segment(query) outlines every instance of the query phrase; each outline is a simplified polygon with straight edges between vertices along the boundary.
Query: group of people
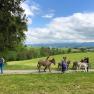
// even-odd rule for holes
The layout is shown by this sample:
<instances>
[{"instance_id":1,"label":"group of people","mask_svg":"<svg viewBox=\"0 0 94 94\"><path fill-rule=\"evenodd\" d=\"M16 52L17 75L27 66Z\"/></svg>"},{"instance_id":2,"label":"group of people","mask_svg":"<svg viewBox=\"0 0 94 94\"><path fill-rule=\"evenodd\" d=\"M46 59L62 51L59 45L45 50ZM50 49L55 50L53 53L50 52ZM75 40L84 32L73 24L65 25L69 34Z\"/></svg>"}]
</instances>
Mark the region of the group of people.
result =
<instances>
[{"instance_id":1,"label":"group of people","mask_svg":"<svg viewBox=\"0 0 94 94\"><path fill-rule=\"evenodd\" d=\"M89 58L87 57L85 57L79 61L74 61L73 64L72 68L73 70L82 69L86 70L88 73L89 65ZM68 70L70 63L71 63L70 60L67 59L67 57L63 57L63 60L62 61L58 63L58 70L62 71L63 74L66 70ZM48 60L49 62L49 58L51 56L48 56L47 58L46 56L45 62L47 63Z\"/></svg>"},{"instance_id":2,"label":"group of people","mask_svg":"<svg viewBox=\"0 0 94 94\"><path fill-rule=\"evenodd\" d=\"M67 60L67 57L63 57L63 59L61 63L60 62L61 66L60 64L61 68L61 71L64 73L68 68L70 63L71 62ZM87 57L85 57L79 61L82 63L86 63L88 67L87 68L87 72L89 68L89 58ZM4 58L0 58L0 73L3 74L3 70L4 62L5 61ZM49 57L50 56L48 56L45 61L48 61ZM77 65L74 61L74 66Z\"/></svg>"},{"instance_id":3,"label":"group of people","mask_svg":"<svg viewBox=\"0 0 94 94\"><path fill-rule=\"evenodd\" d=\"M67 63L68 61L67 61L67 57L63 57L63 59L61 63L61 71L64 72L68 69L68 63ZM80 63L85 63L87 65L87 73L89 68L89 58L88 57L85 57L83 59L81 59ZM77 69L78 65L79 62L76 61L76 62L73 63L73 66L77 67L75 69ZM82 64L81 64L82 65ZM82 67L83 67L83 66Z\"/></svg>"}]
</instances>

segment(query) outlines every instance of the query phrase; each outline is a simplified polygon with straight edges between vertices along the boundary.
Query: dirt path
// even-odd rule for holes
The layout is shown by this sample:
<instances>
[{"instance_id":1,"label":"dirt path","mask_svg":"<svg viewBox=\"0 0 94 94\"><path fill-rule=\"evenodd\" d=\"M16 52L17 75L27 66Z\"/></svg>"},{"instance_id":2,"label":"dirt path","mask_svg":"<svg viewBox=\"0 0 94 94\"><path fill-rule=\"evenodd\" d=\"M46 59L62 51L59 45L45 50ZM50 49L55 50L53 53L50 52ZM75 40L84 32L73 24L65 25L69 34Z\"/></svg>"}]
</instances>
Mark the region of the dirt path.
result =
<instances>
[{"instance_id":1,"label":"dirt path","mask_svg":"<svg viewBox=\"0 0 94 94\"><path fill-rule=\"evenodd\" d=\"M39 73L38 70L4 70L4 73L2 74L43 74L50 73L48 70L45 72L42 71ZM61 71L53 70L52 69L51 73L62 73ZM69 70L65 72L68 73L70 73L77 72L73 70ZM90 69L89 72L94 72L94 69ZM81 71L82 70L77 70L77 71Z\"/></svg>"}]
</instances>

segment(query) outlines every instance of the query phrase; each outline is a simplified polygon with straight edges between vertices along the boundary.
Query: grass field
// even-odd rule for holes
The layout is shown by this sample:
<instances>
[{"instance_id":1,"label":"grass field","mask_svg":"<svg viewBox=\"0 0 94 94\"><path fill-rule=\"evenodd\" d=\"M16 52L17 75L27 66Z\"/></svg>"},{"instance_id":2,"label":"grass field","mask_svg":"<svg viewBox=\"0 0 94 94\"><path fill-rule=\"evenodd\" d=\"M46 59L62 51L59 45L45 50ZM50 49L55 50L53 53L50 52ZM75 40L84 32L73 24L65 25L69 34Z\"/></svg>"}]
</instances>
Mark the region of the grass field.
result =
<instances>
[{"instance_id":1,"label":"grass field","mask_svg":"<svg viewBox=\"0 0 94 94\"><path fill-rule=\"evenodd\" d=\"M34 74L18 75L1 75L0 78L0 94L94 94L94 73L90 73L78 72L77 73L61 74Z\"/></svg>"},{"instance_id":2,"label":"grass field","mask_svg":"<svg viewBox=\"0 0 94 94\"><path fill-rule=\"evenodd\" d=\"M52 65L52 68L57 68L57 63L61 61L63 56L67 56L67 57L71 62L70 69L72 66L72 62L75 61L79 61L83 58L85 57L89 57L90 58L90 62L91 68L94 68L94 52L89 52L87 53L73 53L61 55L50 56L52 57L50 58L54 57L56 61L56 65L54 65L56 66ZM30 60L16 61L7 62L7 65L5 65L5 69L15 69L13 70L18 69L36 69L37 67L36 68L38 60L41 59L45 59L45 57L42 58L38 58Z\"/></svg>"},{"instance_id":3,"label":"grass field","mask_svg":"<svg viewBox=\"0 0 94 94\"><path fill-rule=\"evenodd\" d=\"M64 73L54 74L50 74L52 73L46 74L30 74L16 75L18 74L12 75L0 75L0 94L94 94L94 72L84 73L86 72L76 72L72 73L68 73L62 74ZM16 61L7 62L7 65L5 65L5 69L14 69L12 70L19 69L36 69L36 66L39 59L45 59L45 57L41 58L38 58L30 60ZM90 59L90 63L92 68L94 68L94 52L91 52L87 53L75 53L60 55L56 55L51 57L51 58L54 57L57 63L61 61L63 56L67 56L68 59L72 61L71 62L75 61L76 60L78 61L85 57L89 57ZM52 68L57 68L57 64L55 66L53 65L52 64ZM71 64L70 67L72 66L72 62Z\"/></svg>"}]
</instances>

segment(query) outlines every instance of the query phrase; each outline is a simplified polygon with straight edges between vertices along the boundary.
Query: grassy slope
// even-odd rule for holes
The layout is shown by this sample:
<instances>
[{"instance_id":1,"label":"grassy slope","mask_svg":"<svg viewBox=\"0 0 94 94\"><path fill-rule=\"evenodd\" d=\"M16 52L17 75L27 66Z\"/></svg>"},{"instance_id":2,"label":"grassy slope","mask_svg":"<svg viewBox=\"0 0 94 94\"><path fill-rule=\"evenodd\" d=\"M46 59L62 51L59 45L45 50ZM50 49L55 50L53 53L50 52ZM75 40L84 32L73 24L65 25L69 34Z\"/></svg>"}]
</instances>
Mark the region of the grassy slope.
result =
<instances>
[{"instance_id":1,"label":"grassy slope","mask_svg":"<svg viewBox=\"0 0 94 94\"><path fill-rule=\"evenodd\" d=\"M76 72L78 73L62 74L35 74L19 75L4 75L0 76L0 94L94 94L94 73L85 73L81 72L83 73Z\"/></svg>"},{"instance_id":2,"label":"grassy slope","mask_svg":"<svg viewBox=\"0 0 94 94\"><path fill-rule=\"evenodd\" d=\"M5 69L36 69L37 63L40 58L38 58L37 59L27 60L19 61L15 61L7 62L8 64L9 65L5 66ZM92 68L94 68L94 52L90 52L86 53L73 53L61 55L56 55L51 57L54 57L57 63L59 62L61 61L63 56L67 56L70 61L71 59L71 63L72 62L74 61L77 60L78 61L85 57L89 57L90 59L90 63ZM52 67L55 68L57 67L57 64L54 66L53 64ZM71 64L70 67L72 66L72 63ZM41 59L45 59L43 58L41 58Z\"/></svg>"}]
</instances>

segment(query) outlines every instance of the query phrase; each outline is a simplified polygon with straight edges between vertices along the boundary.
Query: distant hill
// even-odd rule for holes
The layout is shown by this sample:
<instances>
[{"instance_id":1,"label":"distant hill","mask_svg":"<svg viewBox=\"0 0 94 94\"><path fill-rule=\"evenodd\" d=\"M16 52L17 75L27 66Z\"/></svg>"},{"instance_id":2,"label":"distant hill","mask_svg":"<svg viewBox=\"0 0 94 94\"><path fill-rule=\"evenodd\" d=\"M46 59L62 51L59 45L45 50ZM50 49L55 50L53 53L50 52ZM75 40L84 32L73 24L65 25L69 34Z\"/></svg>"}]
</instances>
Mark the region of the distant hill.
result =
<instances>
[{"instance_id":1,"label":"distant hill","mask_svg":"<svg viewBox=\"0 0 94 94\"><path fill-rule=\"evenodd\" d=\"M30 46L30 45L38 47L38 46L41 47L51 47L60 48L64 47L69 48L73 48L86 47L94 47L94 42L86 42L82 43L53 43L49 44L51 43L43 44L26 44Z\"/></svg>"}]
</instances>

